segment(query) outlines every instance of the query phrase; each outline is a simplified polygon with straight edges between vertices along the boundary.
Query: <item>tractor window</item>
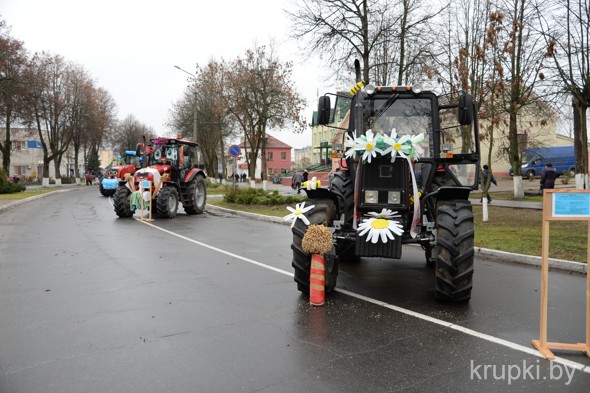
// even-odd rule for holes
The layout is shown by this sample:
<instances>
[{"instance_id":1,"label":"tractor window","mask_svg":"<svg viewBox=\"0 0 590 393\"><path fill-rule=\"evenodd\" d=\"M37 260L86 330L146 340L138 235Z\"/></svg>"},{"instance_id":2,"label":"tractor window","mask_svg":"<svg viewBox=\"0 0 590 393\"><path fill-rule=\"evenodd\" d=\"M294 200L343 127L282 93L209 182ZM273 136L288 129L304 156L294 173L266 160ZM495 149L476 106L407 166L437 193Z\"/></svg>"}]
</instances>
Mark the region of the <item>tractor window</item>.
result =
<instances>
[{"instance_id":1,"label":"tractor window","mask_svg":"<svg viewBox=\"0 0 590 393\"><path fill-rule=\"evenodd\" d=\"M176 147L167 147L165 152L166 156L166 158L172 161L176 161L178 158L178 152Z\"/></svg>"},{"instance_id":2,"label":"tractor window","mask_svg":"<svg viewBox=\"0 0 590 393\"><path fill-rule=\"evenodd\" d=\"M463 163L459 164L448 164L448 171L456 178L460 185L470 187L474 185L476 180L477 168L475 164L466 164Z\"/></svg>"},{"instance_id":3,"label":"tractor window","mask_svg":"<svg viewBox=\"0 0 590 393\"><path fill-rule=\"evenodd\" d=\"M475 141L474 128L473 124L469 125L461 126L458 125L456 108L455 108L441 110L441 152L444 156L446 153L461 154L472 154L476 153L476 145Z\"/></svg>"},{"instance_id":4,"label":"tractor window","mask_svg":"<svg viewBox=\"0 0 590 393\"><path fill-rule=\"evenodd\" d=\"M429 157L432 150L431 146L433 127L432 103L430 99L402 98L400 97L388 106L387 97L379 97L371 102L371 107L369 116L374 116L368 119L368 126L372 129L374 133L383 133L389 135L392 130L395 129L398 137L405 135L413 136L422 133L424 134L424 140L421 145L424 150L423 157Z\"/></svg>"}]
</instances>

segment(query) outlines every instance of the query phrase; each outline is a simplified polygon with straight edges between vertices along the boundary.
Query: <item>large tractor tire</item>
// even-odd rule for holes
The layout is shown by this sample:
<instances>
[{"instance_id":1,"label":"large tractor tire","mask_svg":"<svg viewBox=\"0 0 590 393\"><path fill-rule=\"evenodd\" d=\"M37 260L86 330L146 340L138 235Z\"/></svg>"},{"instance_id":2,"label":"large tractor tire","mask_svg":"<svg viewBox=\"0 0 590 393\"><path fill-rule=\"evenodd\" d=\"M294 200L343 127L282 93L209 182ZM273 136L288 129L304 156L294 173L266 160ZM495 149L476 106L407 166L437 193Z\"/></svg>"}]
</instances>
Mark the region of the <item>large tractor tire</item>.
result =
<instances>
[{"instance_id":1,"label":"large tractor tire","mask_svg":"<svg viewBox=\"0 0 590 393\"><path fill-rule=\"evenodd\" d=\"M293 252L292 266L294 267L294 280L296 281L298 290L309 296L310 273L311 261L311 254L305 252L302 247L302 240L309 227L298 218L292 230L293 236L293 242L291 248ZM330 226L336 215L336 208L332 200L322 200L310 199L307 205L312 205L316 206L305 214L311 224L321 225ZM337 258L333 258L325 257L325 293L331 293L335 287L338 273L338 265ZM333 256L334 249L330 252Z\"/></svg>"},{"instance_id":2,"label":"large tractor tire","mask_svg":"<svg viewBox=\"0 0 590 393\"><path fill-rule=\"evenodd\" d=\"M349 171L337 171L334 176L332 183L331 190L337 197L340 210L340 214L345 213L347 223L352 223L354 204L354 183Z\"/></svg>"},{"instance_id":3,"label":"large tractor tire","mask_svg":"<svg viewBox=\"0 0 590 393\"><path fill-rule=\"evenodd\" d=\"M99 184L99 189L101 194L106 197L109 197L114 195L116 191L116 189L104 189L101 181Z\"/></svg>"},{"instance_id":4,"label":"large tractor tire","mask_svg":"<svg viewBox=\"0 0 590 393\"><path fill-rule=\"evenodd\" d=\"M115 191L113 198L114 209L117 215L121 218L128 218L133 216L134 211L130 209L130 199L131 191L125 186L119 186Z\"/></svg>"},{"instance_id":5,"label":"large tractor tire","mask_svg":"<svg viewBox=\"0 0 590 393\"><path fill-rule=\"evenodd\" d=\"M440 201L437 205L437 257L435 271L435 297L442 300L457 302L467 301L471 298L472 283L474 268L474 228L472 207L470 202L465 200L452 200L448 201Z\"/></svg>"},{"instance_id":6,"label":"large tractor tire","mask_svg":"<svg viewBox=\"0 0 590 393\"><path fill-rule=\"evenodd\" d=\"M187 215L203 214L205 208L207 195L206 190L205 178L201 175L197 175L187 186L187 194L186 196L187 204L183 205L184 210Z\"/></svg>"},{"instance_id":7,"label":"large tractor tire","mask_svg":"<svg viewBox=\"0 0 590 393\"><path fill-rule=\"evenodd\" d=\"M349 171L337 171L332 181L331 191L337 196L340 212L338 217L335 218L340 219L340 214L345 214L345 223L352 225L352 221L354 216L354 183ZM360 261L360 257L355 255L355 242L340 242L337 246L335 253L338 255L339 261L351 263L355 263Z\"/></svg>"},{"instance_id":8,"label":"large tractor tire","mask_svg":"<svg viewBox=\"0 0 590 393\"><path fill-rule=\"evenodd\" d=\"M164 187L160 189L156 198L156 211L159 217L164 218L172 218L176 217L178 208L179 196L178 192L175 187Z\"/></svg>"}]
</instances>

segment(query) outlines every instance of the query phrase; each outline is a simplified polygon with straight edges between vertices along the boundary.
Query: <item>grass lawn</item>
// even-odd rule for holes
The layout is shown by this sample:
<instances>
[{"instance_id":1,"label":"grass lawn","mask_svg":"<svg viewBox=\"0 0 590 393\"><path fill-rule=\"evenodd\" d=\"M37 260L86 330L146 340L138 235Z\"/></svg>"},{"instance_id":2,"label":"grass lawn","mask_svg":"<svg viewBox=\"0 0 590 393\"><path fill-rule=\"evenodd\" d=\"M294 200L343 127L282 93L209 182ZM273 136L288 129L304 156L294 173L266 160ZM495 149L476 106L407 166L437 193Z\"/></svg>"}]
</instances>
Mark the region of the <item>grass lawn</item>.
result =
<instances>
[{"instance_id":1,"label":"grass lawn","mask_svg":"<svg viewBox=\"0 0 590 393\"><path fill-rule=\"evenodd\" d=\"M473 206L475 225L475 246L486 248L528 255L542 256L542 210L506 208L489 206L489 222L482 222L482 206ZM550 225L550 234L549 257L580 262L586 262L587 230L588 226L586 222L576 221L552 221Z\"/></svg>"},{"instance_id":2,"label":"grass lawn","mask_svg":"<svg viewBox=\"0 0 590 393\"><path fill-rule=\"evenodd\" d=\"M40 189L26 190L22 192L6 194L0 194L0 200L17 200L24 199L38 195L44 194L60 190L60 188L51 188L47 189Z\"/></svg>"}]
</instances>

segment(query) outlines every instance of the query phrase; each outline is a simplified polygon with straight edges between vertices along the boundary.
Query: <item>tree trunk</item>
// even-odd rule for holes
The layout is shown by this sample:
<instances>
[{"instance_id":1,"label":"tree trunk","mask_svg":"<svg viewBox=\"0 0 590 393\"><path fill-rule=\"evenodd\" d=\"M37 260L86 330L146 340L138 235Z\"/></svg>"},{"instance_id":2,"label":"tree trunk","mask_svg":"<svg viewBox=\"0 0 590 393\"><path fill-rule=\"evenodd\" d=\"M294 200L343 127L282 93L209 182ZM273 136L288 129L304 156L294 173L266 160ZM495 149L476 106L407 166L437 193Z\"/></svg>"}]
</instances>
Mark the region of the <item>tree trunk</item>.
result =
<instances>
[{"instance_id":1,"label":"tree trunk","mask_svg":"<svg viewBox=\"0 0 590 393\"><path fill-rule=\"evenodd\" d=\"M11 116L9 111L6 116L6 120L5 124L6 124L5 130L6 132L4 145L2 151L1 151L3 159L2 160L2 166L6 175L10 175L11 151L12 147L12 143L10 134Z\"/></svg>"},{"instance_id":2,"label":"tree trunk","mask_svg":"<svg viewBox=\"0 0 590 393\"><path fill-rule=\"evenodd\" d=\"M513 171L514 198L518 198L520 199L524 198L524 193L522 185L522 181L521 164L520 153L518 141L517 119L517 115L514 110L511 109L510 117L509 130L510 154Z\"/></svg>"},{"instance_id":3,"label":"tree trunk","mask_svg":"<svg viewBox=\"0 0 590 393\"><path fill-rule=\"evenodd\" d=\"M575 171L576 189L588 189L588 153L587 122L587 115L586 117L587 106L582 103L573 95L572 102L573 110L574 142L575 160L576 164Z\"/></svg>"},{"instance_id":4,"label":"tree trunk","mask_svg":"<svg viewBox=\"0 0 590 393\"><path fill-rule=\"evenodd\" d=\"M261 152L262 150L261 157L261 179L262 181L266 180L267 168L266 144L266 137L265 130L263 130L262 135L262 145Z\"/></svg>"}]
</instances>

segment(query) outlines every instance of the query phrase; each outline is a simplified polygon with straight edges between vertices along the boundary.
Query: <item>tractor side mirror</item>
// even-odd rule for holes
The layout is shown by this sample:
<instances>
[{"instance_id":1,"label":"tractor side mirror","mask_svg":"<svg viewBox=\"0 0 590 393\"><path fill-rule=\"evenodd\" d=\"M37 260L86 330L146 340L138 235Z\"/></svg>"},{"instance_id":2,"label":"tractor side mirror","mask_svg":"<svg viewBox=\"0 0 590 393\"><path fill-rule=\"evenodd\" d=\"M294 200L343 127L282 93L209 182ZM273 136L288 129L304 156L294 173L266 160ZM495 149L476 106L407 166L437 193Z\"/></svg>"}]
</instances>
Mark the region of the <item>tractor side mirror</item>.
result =
<instances>
[{"instance_id":1,"label":"tractor side mirror","mask_svg":"<svg viewBox=\"0 0 590 393\"><path fill-rule=\"evenodd\" d=\"M472 123L474 115L473 96L466 94L462 94L459 99L458 114L458 121L460 125L469 125Z\"/></svg>"},{"instance_id":2,"label":"tractor side mirror","mask_svg":"<svg viewBox=\"0 0 590 393\"><path fill-rule=\"evenodd\" d=\"M321 96L320 98L319 96L318 107L318 124L321 125L326 125L329 123L330 117L330 111L331 105L329 96Z\"/></svg>"}]
</instances>

